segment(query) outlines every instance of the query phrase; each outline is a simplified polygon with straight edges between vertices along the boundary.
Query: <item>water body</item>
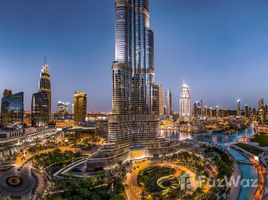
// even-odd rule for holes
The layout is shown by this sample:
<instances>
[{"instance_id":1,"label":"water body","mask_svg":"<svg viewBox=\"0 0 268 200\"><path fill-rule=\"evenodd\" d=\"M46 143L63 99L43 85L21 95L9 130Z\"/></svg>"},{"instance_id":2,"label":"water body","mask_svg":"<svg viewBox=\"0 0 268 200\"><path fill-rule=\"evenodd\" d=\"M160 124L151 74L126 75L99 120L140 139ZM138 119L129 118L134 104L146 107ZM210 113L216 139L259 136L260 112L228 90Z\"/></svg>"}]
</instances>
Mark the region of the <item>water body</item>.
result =
<instances>
[{"instance_id":1,"label":"water body","mask_svg":"<svg viewBox=\"0 0 268 200\"><path fill-rule=\"evenodd\" d=\"M253 187L254 181L255 180L258 178L258 175L256 170L254 166L249 164L244 164L240 163L239 166L240 171L242 180L247 180L248 182L245 182L242 184L238 199L239 200L252 199L254 195L255 187ZM248 184L249 183L249 186Z\"/></svg>"},{"instance_id":2,"label":"water body","mask_svg":"<svg viewBox=\"0 0 268 200\"><path fill-rule=\"evenodd\" d=\"M228 149L230 153L236 161L245 161L248 159L238 151L232 148L228 148L229 145L238 141L242 137L249 136L253 135L254 131L252 127L250 125L249 127L236 133L231 134L215 133L210 134L208 133L198 133L200 134L193 133L195 134L189 133L181 133L177 131L171 130L173 131L167 130L162 130L160 134L170 141L181 141L187 139L194 139L202 142L211 143L215 143L219 145L226 146ZM251 180L257 179L258 176L255 168L253 165L249 164L238 163L238 164L242 178L243 179ZM238 200L242 200L251 199L253 196L256 188L252 187L246 187L246 184L244 188L242 185L239 195ZM252 183L252 181L249 182Z\"/></svg>"},{"instance_id":3,"label":"water body","mask_svg":"<svg viewBox=\"0 0 268 200\"><path fill-rule=\"evenodd\" d=\"M247 136L251 136L254 132L253 128L250 125L249 127L236 133L229 134L217 133L181 133L177 131L171 130L161 130L161 136L163 136L167 139L171 141L181 141L187 139L195 139L199 141L205 142L214 143L221 145L227 145L236 142L242 137Z\"/></svg>"},{"instance_id":4,"label":"water body","mask_svg":"<svg viewBox=\"0 0 268 200\"><path fill-rule=\"evenodd\" d=\"M233 158L237 161L244 161L249 160L247 158L237 151L235 149L231 148L230 147L229 151Z\"/></svg>"}]
</instances>

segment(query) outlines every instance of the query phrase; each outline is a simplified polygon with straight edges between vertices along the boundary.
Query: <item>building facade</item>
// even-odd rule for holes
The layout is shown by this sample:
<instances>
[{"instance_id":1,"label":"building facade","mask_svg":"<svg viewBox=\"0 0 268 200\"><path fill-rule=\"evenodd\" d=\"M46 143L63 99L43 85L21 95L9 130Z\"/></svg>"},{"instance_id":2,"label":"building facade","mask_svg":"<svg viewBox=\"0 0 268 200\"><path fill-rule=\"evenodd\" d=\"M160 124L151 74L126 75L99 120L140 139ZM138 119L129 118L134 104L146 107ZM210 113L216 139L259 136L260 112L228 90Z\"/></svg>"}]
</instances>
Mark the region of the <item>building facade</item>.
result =
<instances>
[{"instance_id":1,"label":"building facade","mask_svg":"<svg viewBox=\"0 0 268 200\"><path fill-rule=\"evenodd\" d=\"M50 74L49 69L47 64L45 63L41 71L39 85L39 92L42 92L47 93L48 103L48 111L49 121L51 121L51 106L52 98L51 85Z\"/></svg>"},{"instance_id":2,"label":"building facade","mask_svg":"<svg viewBox=\"0 0 268 200\"><path fill-rule=\"evenodd\" d=\"M215 115L217 118L220 117L220 111L219 106L216 106Z\"/></svg>"},{"instance_id":3,"label":"building facade","mask_svg":"<svg viewBox=\"0 0 268 200\"><path fill-rule=\"evenodd\" d=\"M5 89L5 92L4 92L1 104L1 123L2 127L7 128L23 128L24 110L24 93L22 92L16 94L12 94L12 93L10 90L8 93L4 93L7 91Z\"/></svg>"},{"instance_id":4,"label":"building facade","mask_svg":"<svg viewBox=\"0 0 268 200\"><path fill-rule=\"evenodd\" d=\"M74 97L74 121L76 124L87 121L86 120L87 108L87 94L83 92L75 92Z\"/></svg>"},{"instance_id":5,"label":"building facade","mask_svg":"<svg viewBox=\"0 0 268 200\"><path fill-rule=\"evenodd\" d=\"M57 111L54 115L54 118L58 119L56 120L61 120L72 119L72 115L73 111L72 112L73 107L71 103L70 102L66 102L60 101L57 104Z\"/></svg>"},{"instance_id":6,"label":"building facade","mask_svg":"<svg viewBox=\"0 0 268 200\"><path fill-rule=\"evenodd\" d=\"M246 104L244 108L244 113L245 117L251 117L250 112L250 107Z\"/></svg>"},{"instance_id":7,"label":"building facade","mask_svg":"<svg viewBox=\"0 0 268 200\"><path fill-rule=\"evenodd\" d=\"M155 85L154 97L153 102L153 113L151 114L154 114L160 117L160 116L164 115L164 111L163 98L163 89L162 85Z\"/></svg>"},{"instance_id":8,"label":"building facade","mask_svg":"<svg viewBox=\"0 0 268 200\"><path fill-rule=\"evenodd\" d=\"M61 113L65 114L63 113L71 114L72 112L72 106L70 102L65 102L59 101L57 104L57 113Z\"/></svg>"},{"instance_id":9,"label":"building facade","mask_svg":"<svg viewBox=\"0 0 268 200\"><path fill-rule=\"evenodd\" d=\"M41 127L48 126L49 120L49 101L48 96L46 92L40 92L33 94L32 98L31 111L32 126L35 127Z\"/></svg>"},{"instance_id":10,"label":"building facade","mask_svg":"<svg viewBox=\"0 0 268 200\"><path fill-rule=\"evenodd\" d=\"M184 83L183 84L181 88L179 103L179 113L180 121L185 122L189 122L191 119L191 100L190 89L188 85Z\"/></svg>"},{"instance_id":11,"label":"building facade","mask_svg":"<svg viewBox=\"0 0 268 200\"><path fill-rule=\"evenodd\" d=\"M170 89L168 89L166 93L166 113L164 114L168 115L172 115L173 112L172 107L172 93Z\"/></svg>"},{"instance_id":12,"label":"building facade","mask_svg":"<svg viewBox=\"0 0 268 200\"><path fill-rule=\"evenodd\" d=\"M163 94L164 96L163 90L163 86L162 85L158 85L158 92L159 98L158 96L159 102L159 114L160 116L164 115L164 98Z\"/></svg>"},{"instance_id":13,"label":"building facade","mask_svg":"<svg viewBox=\"0 0 268 200\"><path fill-rule=\"evenodd\" d=\"M12 91L7 89L5 89L3 93L3 97L12 96Z\"/></svg>"},{"instance_id":14,"label":"building facade","mask_svg":"<svg viewBox=\"0 0 268 200\"><path fill-rule=\"evenodd\" d=\"M265 102L264 104L264 98L259 98L258 103L258 109L264 109Z\"/></svg>"},{"instance_id":15,"label":"building facade","mask_svg":"<svg viewBox=\"0 0 268 200\"><path fill-rule=\"evenodd\" d=\"M194 117L198 119L202 119L203 114L202 111L203 113L202 108L202 100L200 101L196 101L194 104Z\"/></svg>"},{"instance_id":16,"label":"building facade","mask_svg":"<svg viewBox=\"0 0 268 200\"><path fill-rule=\"evenodd\" d=\"M155 97L156 93L154 81L155 72L154 71L154 36L153 32L150 28L149 21L149 4L148 0L116 0L115 5L116 24L115 25L115 60L112 66L113 77L112 100L112 114L109 118L109 126L108 141L112 143L125 142L132 144L139 143L147 139L149 140L157 136L159 125L159 119L157 115L154 111L154 106L157 99Z\"/></svg>"},{"instance_id":17,"label":"building facade","mask_svg":"<svg viewBox=\"0 0 268 200\"><path fill-rule=\"evenodd\" d=\"M237 103L237 116L241 116L241 102L238 98Z\"/></svg>"}]
</instances>

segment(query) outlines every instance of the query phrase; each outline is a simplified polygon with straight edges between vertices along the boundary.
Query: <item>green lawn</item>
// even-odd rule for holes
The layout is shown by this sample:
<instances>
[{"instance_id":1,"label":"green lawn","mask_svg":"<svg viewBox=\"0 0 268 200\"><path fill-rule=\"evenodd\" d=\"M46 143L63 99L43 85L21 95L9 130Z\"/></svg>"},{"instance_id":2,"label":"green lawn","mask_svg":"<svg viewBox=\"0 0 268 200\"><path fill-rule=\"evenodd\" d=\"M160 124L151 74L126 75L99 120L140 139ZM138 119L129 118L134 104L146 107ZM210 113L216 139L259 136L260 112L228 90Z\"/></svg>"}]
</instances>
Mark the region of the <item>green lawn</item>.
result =
<instances>
[{"instance_id":1,"label":"green lawn","mask_svg":"<svg viewBox=\"0 0 268 200\"><path fill-rule=\"evenodd\" d=\"M153 167L147 168L139 172L137 179L138 183L140 186L144 186L148 191L152 192L156 192L158 189L156 182L160 177L171 175L175 173L175 170L171 168L156 166L157 167Z\"/></svg>"},{"instance_id":2,"label":"green lawn","mask_svg":"<svg viewBox=\"0 0 268 200\"><path fill-rule=\"evenodd\" d=\"M36 155L33 157L35 161L34 163L36 163L33 165L39 166L43 166L41 167L45 168L53 164L60 164L58 163L66 164L66 165L71 163L74 162L81 157L81 155L78 151L78 153L74 153L70 151L63 152L62 153L60 149L56 149L51 152L45 153L38 155Z\"/></svg>"},{"instance_id":3,"label":"green lawn","mask_svg":"<svg viewBox=\"0 0 268 200\"><path fill-rule=\"evenodd\" d=\"M256 134L252 140L251 138L251 142L254 142L259 143L259 146L264 147L268 147L268 135L266 134L257 134L257 136Z\"/></svg>"},{"instance_id":4,"label":"green lawn","mask_svg":"<svg viewBox=\"0 0 268 200\"><path fill-rule=\"evenodd\" d=\"M257 148L250 145L245 144L241 143L236 143L238 144L234 144L237 146L251 153L252 153L252 154L257 156L263 152L262 150Z\"/></svg>"}]
</instances>

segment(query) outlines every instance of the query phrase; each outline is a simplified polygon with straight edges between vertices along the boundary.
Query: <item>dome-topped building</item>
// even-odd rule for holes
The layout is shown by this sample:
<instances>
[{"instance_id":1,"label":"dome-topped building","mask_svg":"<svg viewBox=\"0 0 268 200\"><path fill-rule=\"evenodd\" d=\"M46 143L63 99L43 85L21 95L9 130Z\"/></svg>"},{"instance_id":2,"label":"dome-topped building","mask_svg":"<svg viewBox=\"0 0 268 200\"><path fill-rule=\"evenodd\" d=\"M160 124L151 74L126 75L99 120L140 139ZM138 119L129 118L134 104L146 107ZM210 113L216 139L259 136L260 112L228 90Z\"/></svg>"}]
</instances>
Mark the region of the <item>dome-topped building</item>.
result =
<instances>
[{"instance_id":1,"label":"dome-topped building","mask_svg":"<svg viewBox=\"0 0 268 200\"><path fill-rule=\"evenodd\" d=\"M180 121L187 122L189 122L191 119L191 97L190 90L189 86L185 83L183 83L181 89L179 103L179 113Z\"/></svg>"}]
</instances>

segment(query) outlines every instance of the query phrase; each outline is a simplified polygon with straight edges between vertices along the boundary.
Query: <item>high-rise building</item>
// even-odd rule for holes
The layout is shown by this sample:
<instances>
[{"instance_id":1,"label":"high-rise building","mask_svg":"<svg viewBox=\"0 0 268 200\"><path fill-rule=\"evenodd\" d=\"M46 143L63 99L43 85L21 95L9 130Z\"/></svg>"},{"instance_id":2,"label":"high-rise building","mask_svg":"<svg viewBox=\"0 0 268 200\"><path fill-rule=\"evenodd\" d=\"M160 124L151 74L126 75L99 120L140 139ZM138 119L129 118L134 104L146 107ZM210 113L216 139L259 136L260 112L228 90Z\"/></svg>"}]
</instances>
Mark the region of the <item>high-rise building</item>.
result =
<instances>
[{"instance_id":1,"label":"high-rise building","mask_svg":"<svg viewBox=\"0 0 268 200\"><path fill-rule=\"evenodd\" d=\"M43 92L47 93L48 101L48 111L49 121L51 121L51 98L52 100L51 85L50 74L48 66L49 65L45 63L41 71L39 85L39 92Z\"/></svg>"},{"instance_id":2,"label":"high-rise building","mask_svg":"<svg viewBox=\"0 0 268 200\"><path fill-rule=\"evenodd\" d=\"M264 98L260 98L258 101L258 111L257 109L258 117L258 121L263 124L265 122L266 118L266 111L265 107Z\"/></svg>"},{"instance_id":3,"label":"high-rise building","mask_svg":"<svg viewBox=\"0 0 268 200\"><path fill-rule=\"evenodd\" d=\"M32 126L35 127L40 127L47 126L49 121L49 101L48 96L46 92L40 92L33 94L32 98L31 111Z\"/></svg>"},{"instance_id":4,"label":"high-rise building","mask_svg":"<svg viewBox=\"0 0 268 200\"><path fill-rule=\"evenodd\" d=\"M152 100L152 108L151 113L157 116L160 116L159 109L159 89L158 85L155 85L153 89L153 95L154 93Z\"/></svg>"},{"instance_id":5,"label":"high-rise building","mask_svg":"<svg viewBox=\"0 0 268 200\"><path fill-rule=\"evenodd\" d=\"M237 101L237 116L241 116L241 102L239 98Z\"/></svg>"},{"instance_id":6,"label":"high-rise building","mask_svg":"<svg viewBox=\"0 0 268 200\"><path fill-rule=\"evenodd\" d=\"M163 97L164 99L163 94L163 89L162 85L158 85L158 89L159 93L158 91L159 98L158 96L159 100L159 114L160 116L164 115L164 101Z\"/></svg>"},{"instance_id":7,"label":"high-rise building","mask_svg":"<svg viewBox=\"0 0 268 200\"><path fill-rule=\"evenodd\" d=\"M12 95L12 91L7 89L5 89L3 93L3 97L13 96Z\"/></svg>"},{"instance_id":8,"label":"high-rise building","mask_svg":"<svg viewBox=\"0 0 268 200\"><path fill-rule=\"evenodd\" d=\"M245 105L244 110L245 117L249 117L249 107L246 103Z\"/></svg>"},{"instance_id":9,"label":"high-rise building","mask_svg":"<svg viewBox=\"0 0 268 200\"><path fill-rule=\"evenodd\" d=\"M209 110L209 117L213 117L213 107L210 107Z\"/></svg>"},{"instance_id":10,"label":"high-rise building","mask_svg":"<svg viewBox=\"0 0 268 200\"><path fill-rule=\"evenodd\" d=\"M172 115L173 112L172 107L172 93L170 89L168 89L166 93L166 113L164 114L168 115Z\"/></svg>"},{"instance_id":11,"label":"high-rise building","mask_svg":"<svg viewBox=\"0 0 268 200\"><path fill-rule=\"evenodd\" d=\"M197 118L198 118L198 110L199 102L198 101L194 103L194 117Z\"/></svg>"},{"instance_id":12,"label":"high-rise building","mask_svg":"<svg viewBox=\"0 0 268 200\"><path fill-rule=\"evenodd\" d=\"M198 119L202 119L202 100L200 101L196 101L194 104L194 117Z\"/></svg>"},{"instance_id":13,"label":"high-rise building","mask_svg":"<svg viewBox=\"0 0 268 200\"><path fill-rule=\"evenodd\" d=\"M257 117L259 122L262 124L264 124L265 120L264 108L263 110L262 108L258 110L258 117Z\"/></svg>"},{"instance_id":14,"label":"high-rise building","mask_svg":"<svg viewBox=\"0 0 268 200\"><path fill-rule=\"evenodd\" d=\"M115 33L115 60L112 67L113 75L112 104L112 114L109 118L109 125L108 142L120 142L124 141L133 144L139 143L148 139L149 141L157 136L159 125L159 119L153 110L153 106L155 98L154 75L155 77L154 66L154 35L149 25L149 9L148 0L116 0L115 5L116 20Z\"/></svg>"},{"instance_id":15,"label":"high-rise building","mask_svg":"<svg viewBox=\"0 0 268 200\"><path fill-rule=\"evenodd\" d=\"M219 106L216 106L216 110L215 115L216 117L220 117L220 113Z\"/></svg>"},{"instance_id":16,"label":"high-rise building","mask_svg":"<svg viewBox=\"0 0 268 200\"><path fill-rule=\"evenodd\" d=\"M12 91L6 92L8 90L5 90L3 96L1 104L1 123L2 127L7 128L23 128L24 110L24 93L22 92L15 94L12 95Z\"/></svg>"},{"instance_id":17,"label":"high-rise building","mask_svg":"<svg viewBox=\"0 0 268 200\"><path fill-rule=\"evenodd\" d=\"M252 117L253 113L253 111L252 107L249 107L249 117Z\"/></svg>"},{"instance_id":18,"label":"high-rise building","mask_svg":"<svg viewBox=\"0 0 268 200\"><path fill-rule=\"evenodd\" d=\"M77 123L85 122L86 121L87 107L87 94L83 92L75 92L74 97L74 122Z\"/></svg>"},{"instance_id":19,"label":"high-rise building","mask_svg":"<svg viewBox=\"0 0 268 200\"><path fill-rule=\"evenodd\" d=\"M260 98L258 101L258 109L264 109L264 98Z\"/></svg>"},{"instance_id":20,"label":"high-rise building","mask_svg":"<svg viewBox=\"0 0 268 200\"><path fill-rule=\"evenodd\" d=\"M204 117L208 118L209 116L209 111L208 106L205 106L204 109Z\"/></svg>"},{"instance_id":21,"label":"high-rise building","mask_svg":"<svg viewBox=\"0 0 268 200\"><path fill-rule=\"evenodd\" d=\"M112 167L127 160L140 159L149 155L154 156L163 153L169 153L176 150L181 144L171 144L162 137L158 137L159 129L159 117L155 110L157 103L159 92L154 82L154 56L153 33L150 29L149 22L149 15L148 4L149 0L116 0L115 6L116 16L116 28L115 61L112 67L113 72L112 105L112 113L109 117L108 138L108 142L103 145L98 152L91 157L87 162L88 171L94 171L102 169L105 167Z\"/></svg>"},{"instance_id":22,"label":"high-rise building","mask_svg":"<svg viewBox=\"0 0 268 200\"><path fill-rule=\"evenodd\" d=\"M252 113L255 117L257 115L257 111L256 108L254 108L252 109Z\"/></svg>"},{"instance_id":23,"label":"high-rise building","mask_svg":"<svg viewBox=\"0 0 268 200\"><path fill-rule=\"evenodd\" d=\"M153 103L152 114L154 114L160 117L161 116L164 114L163 96L163 90L162 85L155 85L154 94L155 94L153 98Z\"/></svg>"},{"instance_id":24,"label":"high-rise building","mask_svg":"<svg viewBox=\"0 0 268 200\"><path fill-rule=\"evenodd\" d=\"M73 115L72 116L73 112L73 107L71 103L69 102L58 101L57 106L57 111L54 115L54 118L57 120L63 120L72 119Z\"/></svg>"},{"instance_id":25,"label":"high-rise building","mask_svg":"<svg viewBox=\"0 0 268 200\"><path fill-rule=\"evenodd\" d=\"M191 119L191 100L190 89L188 85L184 83L183 83L180 94L179 105L179 113L180 121L187 122L189 122Z\"/></svg>"},{"instance_id":26,"label":"high-rise building","mask_svg":"<svg viewBox=\"0 0 268 200\"><path fill-rule=\"evenodd\" d=\"M204 109L203 100L200 100L201 112L201 117L203 120L204 114Z\"/></svg>"},{"instance_id":27,"label":"high-rise building","mask_svg":"<svg viewBox=\"0 0 268 200\"><path fill-rule=\"evenodd\" d=\"M244 110L245 116L246 117L250 117L250 109L248 105L246 104L244 108L245 112Z\"/></svg>"},{"instance_id":28,"label":"high-rise building","mask_svg":"<svg viewBox=\"0 0 268 200\"><path fill-rule=\"evenodd\" d=\"M57 113L59 113L66 114L64 113L71 114L72 112L72 104L69 102L65 102L59 101L57 104Z\"/></svg>"}]
</instances>

